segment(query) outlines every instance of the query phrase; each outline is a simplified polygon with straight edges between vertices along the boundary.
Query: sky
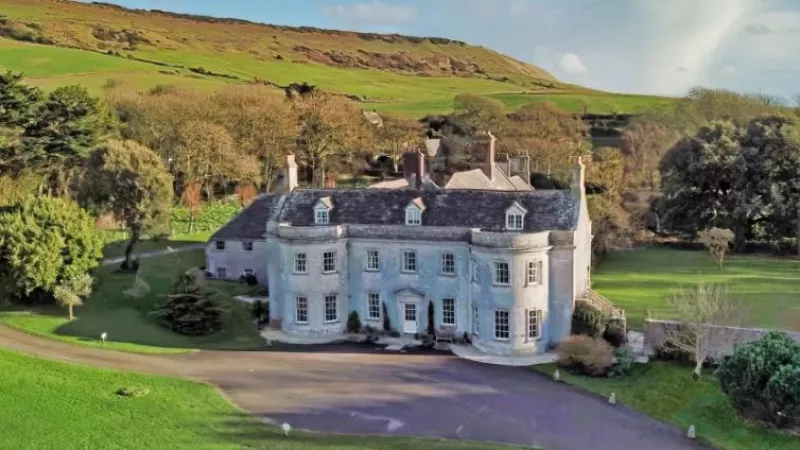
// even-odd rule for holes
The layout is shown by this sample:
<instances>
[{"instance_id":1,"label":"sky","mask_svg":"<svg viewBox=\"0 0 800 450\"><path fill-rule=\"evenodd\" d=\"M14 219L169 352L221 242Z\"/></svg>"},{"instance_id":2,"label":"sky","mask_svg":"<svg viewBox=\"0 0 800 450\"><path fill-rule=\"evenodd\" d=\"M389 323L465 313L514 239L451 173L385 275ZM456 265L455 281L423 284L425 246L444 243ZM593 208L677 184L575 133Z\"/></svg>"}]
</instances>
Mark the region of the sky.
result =
<instances>
[{"instance_id":1,"label":"sky","mask_svg":"<svg viewBox=\"0 0 800 450\"><path fill-rule=\"evenodd\" d=\"M788 101L800 91L800 0L225 0L112 0L128 7L158 9L245 19L266 23L453 38L487 47L541 67L563 81L616 92L683 96L694 85L779 96Z\"/></svg>"}]
</instances>

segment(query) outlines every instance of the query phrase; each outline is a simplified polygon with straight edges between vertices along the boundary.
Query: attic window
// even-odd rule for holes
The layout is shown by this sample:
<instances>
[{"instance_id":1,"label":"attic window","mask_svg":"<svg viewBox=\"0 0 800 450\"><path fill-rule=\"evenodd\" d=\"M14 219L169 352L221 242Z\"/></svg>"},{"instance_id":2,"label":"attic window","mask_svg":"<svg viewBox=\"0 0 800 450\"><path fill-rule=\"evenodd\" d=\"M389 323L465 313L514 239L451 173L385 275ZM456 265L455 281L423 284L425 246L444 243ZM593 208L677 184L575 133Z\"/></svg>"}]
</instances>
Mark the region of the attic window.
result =
<instances>
[{"instance_id":1,"label":"attic window","mask_svg":"<svg viewBox=\"0 0 800 450\"><path fill-rule=\"evenodd\" d=\"M516 201L513 205L506 210L506 230L517 231L524 229L524 216L527 211L520 205Z\"/></svg>"},{"instance_id":2,"label":"attic window","mask_svg":"<svg viewBox=\"0 0 800 450\"><path fill-rule=\"evenodd\" d=\"M405 221L406 225L411 226L417 226L421 225L421 215L425 208L422 202L421 198L416 198L406 207L405 212Z\"/></svg>"},{"instance_id":3,"label":"attic window","mask_svg":"<svg viewBox=\"0 0 800 450\"><path fill-rule=\"evenodd\" d=\"M318 225L328 225L330 222L330 211L333 207L333 205L330 197L323 197L315 204L314 209L314 223Z\"/></svg>"}]
</instances>

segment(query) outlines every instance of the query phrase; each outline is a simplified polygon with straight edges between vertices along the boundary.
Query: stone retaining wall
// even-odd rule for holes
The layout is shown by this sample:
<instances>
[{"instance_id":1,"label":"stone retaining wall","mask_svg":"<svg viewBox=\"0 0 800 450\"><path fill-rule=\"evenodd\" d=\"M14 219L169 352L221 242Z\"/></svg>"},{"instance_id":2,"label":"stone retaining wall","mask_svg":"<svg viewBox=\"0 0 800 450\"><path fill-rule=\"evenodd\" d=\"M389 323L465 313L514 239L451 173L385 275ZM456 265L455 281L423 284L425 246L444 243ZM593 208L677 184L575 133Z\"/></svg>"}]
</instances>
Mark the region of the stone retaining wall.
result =
<instances>
[{"instance_id":1,"label":"stone retaining wall","mask_svg":"<svg viewBox=\"0 0 800 450\"><path fill-rule=\"evenodd\" d=\"M763 337L769 332L775 330L755 328L729 327L724 327L712 325L706 325L723 330L714 341L720 343L720 347L718 351L709 356L713 358L717 358L731 354L735 344L749 342L757 340ZM656 320L646 319L644 326L644 348L645 354L651 354L656 348L664 343L666 339L666 330L674 327L679 328L681 322L666 320ZM786 333L800 343L800 332L784 330L779 330Z\"/></svg>"}]
</instances>

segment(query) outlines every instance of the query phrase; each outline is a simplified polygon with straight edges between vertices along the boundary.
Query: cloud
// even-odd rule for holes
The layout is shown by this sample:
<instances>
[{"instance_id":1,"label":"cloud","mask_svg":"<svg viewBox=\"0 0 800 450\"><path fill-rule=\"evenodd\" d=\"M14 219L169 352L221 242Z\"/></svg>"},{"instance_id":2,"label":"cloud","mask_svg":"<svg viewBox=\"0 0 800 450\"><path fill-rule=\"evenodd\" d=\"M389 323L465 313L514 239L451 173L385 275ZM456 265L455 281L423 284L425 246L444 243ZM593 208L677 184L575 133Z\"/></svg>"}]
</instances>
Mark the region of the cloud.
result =
<instances>
[{"instance_id":1,"label":"cloud","mask_svg":"<svg viewBox=\"0 0 800 450\"><path fill-rule=\"evenodd\" d=\"M744 28L745 31L751 34L758 35L765 35L771 32L770 28L765 25L760 23L753 24L747 25Z\"/></svg>"},{"instance_id":2,"label":"cloud","mask_svg":"<svg viewBox=\"0 0 800 450\"><path fill-rule=\"evenodd\" d=\"M562 57L559 65L562 70L567 73L572 74L583 74L589 71L580 59L578 55L574 53L565 53Z\"/></svg>"},{"instance_id":3,"label":"cloud","mask_svg":"<svg viewBox=\"0 0 800 450\"><path fill-rule=\"evenodd\" d=\"M732 75L737 73L737 71L736 67L728 65L729 66L724 66L720 71L721 74L726 75Z\"/></svg>"},{"instance_id":4,"label":"cloud","mask_svg":"<svg viewBox=\"0 0 800 450\"><path fill-rule=\"evenodd\" d=\"M323 10L324 14L333 19L339 22L378 26L394 26L407 24L417 20L418 12L415 7L389 4L379 0L375 0L371 2L366 2L343 5L324 5Z\"/></svg>"}]
</instances>

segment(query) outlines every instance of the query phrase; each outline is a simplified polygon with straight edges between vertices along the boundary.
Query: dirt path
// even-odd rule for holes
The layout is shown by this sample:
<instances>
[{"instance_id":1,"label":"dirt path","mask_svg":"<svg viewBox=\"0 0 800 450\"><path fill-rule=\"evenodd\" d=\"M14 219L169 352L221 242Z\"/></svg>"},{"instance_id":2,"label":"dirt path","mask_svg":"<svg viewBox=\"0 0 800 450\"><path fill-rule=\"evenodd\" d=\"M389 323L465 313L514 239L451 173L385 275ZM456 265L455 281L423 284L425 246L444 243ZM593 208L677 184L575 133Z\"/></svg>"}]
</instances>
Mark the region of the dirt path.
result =
<instances>
[{"instance_id":1,"label":"dirt path","mask_svg":"<svg viewBox=\"0 0 800 450\"><path fill-rule=\"evenodd\" d=\"M0 325L0 346L48 358L130 371L191 378L216 384L236 404L267 421L287 422L297 427L326 432L396 434L490 441L522 445L538 445L550 450L607 450L632 449L665 450L704 448L685 438L681 431L622 406L610 406L606 401L565 385L556 383L527 369L479 364L444 355L411 355L356 348L330 347L324 352L310 350L295 352L268 351L254 352L202 351L178 355L141 355L72 345L40 338Z\"/></svg>"}]
</instances>

